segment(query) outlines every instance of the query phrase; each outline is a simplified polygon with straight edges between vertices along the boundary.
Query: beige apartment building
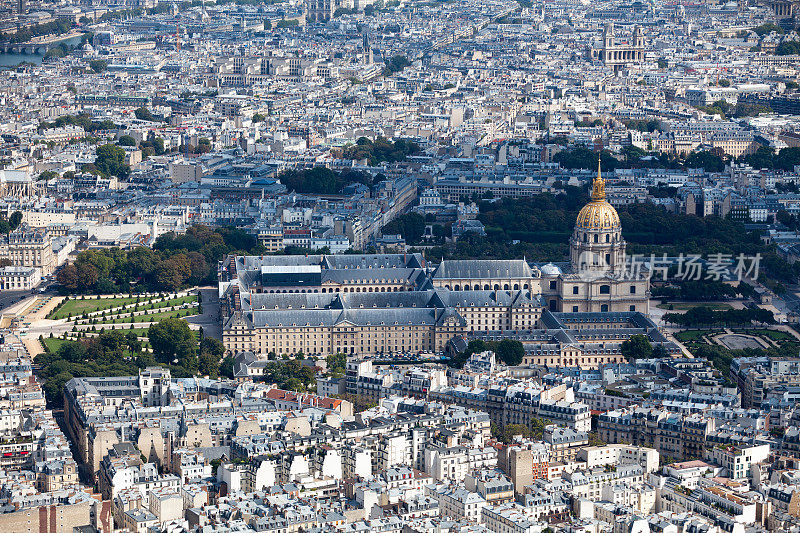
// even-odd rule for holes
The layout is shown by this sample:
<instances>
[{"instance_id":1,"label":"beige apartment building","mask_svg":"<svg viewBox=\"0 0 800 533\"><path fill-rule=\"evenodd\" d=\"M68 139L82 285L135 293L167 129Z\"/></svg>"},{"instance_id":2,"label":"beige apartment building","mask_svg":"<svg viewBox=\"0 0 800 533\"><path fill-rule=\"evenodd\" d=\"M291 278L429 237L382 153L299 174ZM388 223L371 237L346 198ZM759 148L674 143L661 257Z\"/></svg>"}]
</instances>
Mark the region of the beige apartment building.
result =
<instances>
[{"instance_id":1,"label":"beige apartment building","mask_svg":"<svg viewBox=\"0 0 800 533\"><path fill-rule=\"evenodd\" d=\"M26 224L21 224L18 228L9 234L8 241L8 256L13 266L38 268L43 276L51 275L56 267L56 258L52 248L52 240L46 230L39 228L32 228Z\"/></svg>"}]
</instances>

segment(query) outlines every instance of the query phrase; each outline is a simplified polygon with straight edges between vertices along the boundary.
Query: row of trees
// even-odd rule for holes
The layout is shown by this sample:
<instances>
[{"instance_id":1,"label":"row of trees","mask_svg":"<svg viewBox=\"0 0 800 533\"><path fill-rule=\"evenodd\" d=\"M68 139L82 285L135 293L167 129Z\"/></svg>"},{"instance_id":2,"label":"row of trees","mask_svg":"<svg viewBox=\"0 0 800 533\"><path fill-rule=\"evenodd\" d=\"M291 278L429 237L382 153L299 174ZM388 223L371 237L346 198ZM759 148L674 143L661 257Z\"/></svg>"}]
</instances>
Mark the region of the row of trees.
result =
<instances>
[{"instance_id":1,"label":"row of trees","mask_svg":"<svg viewBox=\"0 0 800 533\"><path fill-rule=\"evenodd\" d=\"M660 358L668 356L668 353L662 345L653 346L647 336L639 334L631 336L620 345L621 355L631 362L640 359Z\"/></svg>"},{"instance_id":2,"label":"row of trees","mask_svg":"<svg viewBox=\"0 0 800 533\"><path fill-rule=\"evenodd\" d=\"M265 252L253 236L234 228L219 228L212 230L205 226L192 226L184 235L164 234L157 239L153 249L142 246L129 251L116 248L86 250L78 255L74 263L64 266L56 277L64 293L96 293L100 294L129 292L134 285L140 290L157 291L175 291L186 287L216 282L216 265L226 254L235 252L258 255Z\"/></svg>"},{"instance_id":3,"label":"row of trees","mask_svg":"<svg viewBox=\"0 0 800 533\"><path fill-rule=\"evenodd\" d=\"M479 353L486 351L493 351L499 361L508 366L516 366L522 363L525 353L524 347L520 341L509 339L504 339L500 341L485 341L478 339L473 339L468 344L466 350L451 358L447 364L455 368L462 368L468 359L472 354Z\"/></svg>"},{"instance_id":4,"label":"row of trees","mask_svg":"<svg viewBox=\"0 0 800 533\"><path fill-rule=\"evenodd\" d=\"M130 174L130 167L126 161L126 150L115 144L108 143L97 147L95 162L92 164L84 165L82 171L99 174L104 177L115 176L121 179L127 178Z\"/></svg>"},{"instance_id":5,"label":"row of trees","mask_svg":"<svg viewBox=\"0 0 800 533\"><path fill-rule=\"evenodd\" d=\"M399 72L405 69L406 67L411 65L411 63L406 56L402 55L395 55L387 61L384 70L383 74L386 76Z\"/></svg>"},{"instance_id":6,"label":"row of trees","mask_svg":"<svg viewBox=\"0 0 800 533\"><path fill-rule=\"evenodd\" d=\"M793 55L800 54L800 41L794 40L788 40L782 42L776 46L775 53L777 55Z\"/></svg>"},{"instance_id":7,"label":"row of trees","mask_svg":"<svg viewBox=\"0 0 800 533\"><path fill-rule=\"evenodd\" d=\"M76 115L67 115L59 117L51 122L40 122L39 127L40 131L48 129L59 128L69 125L79 126L83 128L87 133L91 133L99 131L115 130L124 128L124 126L120 126L109 120L96 121L88 114L83 113Z\"/></svg>"},{"instance_id":8,"label":"row of trees","mask_svg":"<svg viewBox=\"0 0 800 533\"><path fill-rule=\"evenodd\" d=\"M222 342L214 338L204 337L199 344L196 337L185 320L174 318L167 318L149 327L148 337L153 353L154 362L169 366L177 366L183 372L192 375L198 374L215 378L221 374L221 363L225 350ZM227 377L232 377L232 360L229 356L222 372Z\"/></svg>"},{"instance_id":9,"label":"row of trees","mask_svg":"<svg viewBox=\"0 0 800 533\"><path fill-rule=\"evenodd\" d=\"M325 194L337 194L345 187L354 183L361 183L368 186L374 185L375 179L369 174L351 170L337 172L325 167L315 167L310 169L286 170L280 173L278 179L290 190L302 193ZM383 175L378 175L383 179Z\"/></svg>"},{"instance_id":10,"label":"row of trees","mask_svg":"<svg viewBox=\"0 0 800 533\"><path fill-rule=\"evenodd\" d=\"M568 243L578 212L588 201L587 190L567 185L561 194L543 194L527 199L502 199L492 202L480 202L478 219L485 225L487 236L466 235L456 242L432 248L426 251L429 257L442 257L446 259L509 259L523 257L537 261L564 261L568 253ZM755 233L747 231L741 222L714 216L702 217L669 212L661 206L641 203L618 208L629 254L677 256L681 254L706 254L710 251L735 256L741 253L750 258L761 253L760 278L782 283L790 283L800 275L800 263L790 264L777 255L774 245L764 245Z\"/></svg>"},{"instance_id":11,"label":"row of trees","mask_svg":"<svg viewBox=\"0 0 800 533\"><path fill-rule=\"evenodd\" d=\"M147 335L153 353L143 351L143 345L136 332L120 330L101 331L99 335L63 342L55 353L46 352L36 356L35 361L40 368L39 374L44 380L43 388L50 407L60 407L63 403L62 393L64 384L74 377L136 375L139 370L148 366L160 365L169 368L175 377L187 377L199 374L214 377L222 375L232 377L233 361L230 355L223 360L224 348L219 340L206 337L199 341L183 319L169 318L151 326Z\"/></svg>"},{"instance_id":12,"label":"row of trees","mask_svg":"<svg viewBox=\"0 0 800 533\"><path fill-rule=\"evenodd\" d=\"M379 136L373 141L365 137L359 138L355 145L350 145L345 147L342 153L342 158L353 160L358 160L367 159L370 165L376 165L383 162L397 162L405 160L407 156L417 154L420 150L419 145L415 142L404 139L399 139L393 142L383 137Z\"/></svg>"},{"instance_id":13,"label":"row of trees","mask_svg":"<svg viewBox=\"0 0 800 533\"><path fill-rule=\"evenodd\" d=\"M722 172L727 164L734 160L719 149L693 151L682 159L670 155L649 153L636 147L625 147L621 157L616 157L606 150L600 152L602 167L607 170L622 168L701 168L708 172ZM783 148L777 152L766 146L760 146L755 153L742 156L734 161L744 163L758 169L762 168L791 171L796 165L800 165L800 148L793 147ZM597 168L598 153L585 147L576 146L557 153L553 157L553 161L559 163L563 168L592 170ZM742 103L742 112L750 116L771 111L763 106ZM725 113L715 105L706 109L707 111Z\"/></svg>"},{"instance_id":14,"label":"row of trees","mask_svg":"<svg viewBox=\"0 0 800 533\"><path fill-rule=\"evenodd\" d=\"M494 438L506 444L511 444L516 436L520 436L525 439L542 440L545 427L548 425L548 420L537 417L532 417L530 426L519 424L506 424L501 426L491 423L491 433Z\"/></svg>"},{"instance_id":15,"label":"row of trees","mask_svg":"<svg viewBox=\"0 0 800 533\"><path fill-rule=\"evenodd\" d=\"M382 234L387 235L400 234L408 244L418 244L425 231L426 223L425 217L418 213L414 212L410 212L396 218L385 225L382 229Z\"/></svg>"},{"instance_id":16,"label":"row of trees","mask_svg":"<svg viewBox=\"0 0 800 533\"><path fill-rule=\"evenodd\" d=\"M759 308L752 309L748 308L717 311L705 306L698 306L690 309L684 313L666 313L663 318L666 322L685 327L731 326L742 325L748 325L754 322L761 324L771 324L775 322L772 311Z\"/></svg>"},{"instance_id":17,"label":"row of trees","mask_svg":"<svg viewBox=\"0 0 800 533\"><path fill-rule=\"evenodd\" d=\"M677 286L673 285L652 287L652 296L667 299L679 299L693 301L712 301L733 298L740 296L746 298L754 296L755 292L752 286L745 283L740 283L736 288L730 285L719 281L708 280L696 281L684 281ZM674 273L671 268L670 276L674 278Z\"/></svg>"},{"instance_id":18,"label":"row of trees","mask_svg":"<svg viewBox=\"0 0 800 533\"><path fill-rule=\"evenodd\" d=\"M147 138L139 142L138 146L145 158L153 155L162 155L166 152L165 148L164 139L155 135L153 132L150 132ZM136 147L137 143L135 139L128 135L122 135L117 141L118 146Z\"/></svg>"},{"instance_id":19,"label":"row of trees","mask_svg":"<svg viewBox=\"0 0 800 533\"><path fill-rule=\"evenodd\" d=\"M740 158L740 162L744 162L757 169L772 169L788 171L792 171L796 165L800 165L800 148L796 147L789 147L780 149L777 153L769 147L763 146L758 148L754 154L747 155Z\"/></svg>"},{"instance_id":20,"label":"row of trees","mask_svg":"<svg viewBox=\"0 0 800 533\"><path fill-rule=\"evenodd\" d=\"M757 116L764 113L771 113L772 109L769 106L761 104L755 104L744 102L739 102L736 104L731 104L722 99L716 101L710 105L704 106L695 106L700 110L707 113L722 116L722 118L729 117L743 118L744 117ZM727 80L721 80L719 85L726 86L731 85ZM728 85L723 85L723 81Z\"/></svg>"},{"instance_id":21,"label":"row of trees","mask_svg":"<svg viewBox=\"0 0 800 533\"><path fill-rule=\"evenodd\" d=\"M32 38L47 35L60 35L69 32L75 25L74 21L64 20L58 20L50 22L27 27L21 27L14 33L0 33L0 42L23 43L30 41Z\"/></svg>"}]
</instances>

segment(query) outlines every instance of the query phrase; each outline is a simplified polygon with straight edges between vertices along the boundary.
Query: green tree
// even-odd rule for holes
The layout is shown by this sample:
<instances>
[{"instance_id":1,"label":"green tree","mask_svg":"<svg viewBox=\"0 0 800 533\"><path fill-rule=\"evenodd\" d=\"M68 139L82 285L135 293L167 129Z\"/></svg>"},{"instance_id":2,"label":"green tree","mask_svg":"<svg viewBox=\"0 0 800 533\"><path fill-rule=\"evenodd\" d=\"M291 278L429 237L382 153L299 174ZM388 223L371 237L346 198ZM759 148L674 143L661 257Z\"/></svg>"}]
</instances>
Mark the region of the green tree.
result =
<instances>
[{"instance_id":1,"label":"green tree","mask_svg":"<svg viewBox=\"0 0 800 533\"><path fill-rule=\"evenodd\" d=\"M44 181L56 178L58 178L58 174L56 172L48 170L44 170L46 171L41 172L39 176L37 177L37 181Z\"/></svg>"},{"instance_id":2,"label":"green tree","mask_svg":"<svg viewBox=\"0 0 800 533\"><path fill-rule=\"evenodd\" d=\"M622 343L620 347L621 354L629 361L633 361L637 359L647 359L652 357L653 353L653 348L647 336L643 335L634 335Z\"/></svg>"},{"instance_id":3,"label":"green tree","mask_svg":"<svg viewBox=\"0 0 800 533\"><path fill-rule=\"evenodd\" d=\"M220 366L220 358L214 354L209 352L201 352L199 357L198 368L200 374L215 378L219 376Z\"/></svg>"},{"instance_id":4,"label":"green tree","mask_svg":"<svg viewBox=\"0 0 800 533\"><path fill-rule=\"evenodd\" d=\"M140 120L149 121L153 122L157 120L152 114L148 108L144 107L140 107L134 111L135 117Z\"/></svg>"},{"instance_id":5,"label":"green tree","mask_svg":"<svg viewBox=\"0 0 800 533\"><path fill-rule=\"evenodd\" d=\"M725 165L725 161L720 155L711 151L694 151L686 159L685 163L688 168L702 168L708 172L723 172Z\"/></svg>"},{"instance_id":6,"label":"green tree","mask_svg":"<svg viewBox=\"0 0 800 533\"><path fill-rule=\"evenodd\" d=\"M204 337L200 344L200 349L201 353L205 352L214 355L218 359L222 358L225 352L225 348L222 342L215 338L209 337Z\"/></svg>"},{"instance_id":7,"label":"green tree","mask_svg":"<svg viewBox=\"0 0 800 533\"><path fill-rule=\"evenodd\" d=\"M176 318L167 318L149 327L148 338L155 357L158 362L171 364L176 361L181 366L188 370L197 369L197 356L198 346L196 338L186 321Z\"/></svg>"},{"instance_id":8,"label":"green tree","mask_svg":"<svg viewBox=\"0 0 800 533\"><path fill-rule=\"evenodd\" d=\"M234 371L234 359L230 354L224 357L219 366L219 374L227 378L232 379L234 378L233 369Z\"/></svg>"},{"instance_id":9,"label":"green tree","mask_svg":"<svg viewBox=\"0 0 800 533\"><path fill-rule=\"evenodd\" d=\"M400 72L406 68L406 67L411 65L411 63L405 55L395 55L387 62L383 72L383 76L388 76L395 73Z\"/></svg>"},{"instance_id":10,"label":"green tree","mask_svg":"<svg viewBox=\"0 0 800 533\"><path fill-rule=\"evenodd\" d=\"M408 155L414 155L420 151L419 145L415 142L405 139L398 139L394 142L390 141L383 137L379 136L373 141L363 136L357 140L355 145L349 145L345 147L342 153L342 157L347 159L354 160L368 159L371 165L376 165L382 162L396 162L405 160Z\"/></svg>"},{"instance_id":11,"label":"green tree","mask_svg":"<svg viewBox=\"0 0 800 533\"><path fill-rule=\"evenodd\" d=\"M780 56L783 55L795 55L800 54L800 41L794 40L790 40L781 42L775 49L775 54Z\"/></svg>"},{"instance_id":12,"label":"green tree","mask_svg":"<svg viewBox=\"0 0 800 533\"><path fill-rule=\"evenodd\" d=\"M11 232L17 229L21 223L23 216L20 211L14 211L9 218L9 225Z\"/></svg>"},{"instance_id":13,"label":"green tree","mask_svg":"<svg viewBox=\"0 0 800 533\"><path fill-rule=\"evenodd\" d=\"M420 214L415 212L411 212L400 216L391 221L382 228L382 234L399 234L405 239L407 243L414 244L420 240L425 231L425 218Z\"/></svg>"},{"instance_id":14,"label":"green tree","mask_svg":"<svg viewBox=\"0 0 800 533\"><path fill-rule=\"evenodd\" d=\"M494 347L497 358L505 364L509 366L516 366L522 363L525 353L524 347L520 341L509 339L503 339Z\"/></svg>"},{"instance_id":15,"label":"green tree","mask_svg":"<svg viewBox=\"0 0 800 533\"><path fill-rule=\"evenodd\" d=\"M89 64L90 68L96 73L100 73L106 71L109 64L104 60L100 59L90 60Z\"/></svg>"},{"instance_id":16,"label":"green tree","mask_svg":"<svg viewBox=\"0 0 800 533\"><path fill-rule=\"evenodd\" d=\"M756 33L760 37L766 35L770 33L775 32L779 34L784 34L783 28L773 23L766 23L759 26L752 28L752 31Z\"/></svg>"},{"instance_id":17,"label":"green tree","mask_svg":"<svg viewBox=\"0 0 800 533\"><path fill-rule=\"evenodd\" d=\"M101 174L105 176L116 176L120 178L126 178L130 172L130 168L125 161L126 154L125 150L120 147L113 144L105 144L96 148L96 157L94 165Z\"/></svg>"},{"instance_id":18,"label":"green tree","mask_svg":"<svg viewBox=\"0 0 800 533\"><path fill-rule=\"evenodd\" d=\"M127 146L134 147L136 146L136 142L134 138L128 135L123 135L118 139L117 143L121 146Z\"/></svg>"},{"instance_id":19,"label":"green tree","mask_svg":"<svg viewBox=\"0 0 800 533\"><path fill-rule=\"evenodd\" d=\"M337 353L336 354L332 354L326 357L327 371L333 377L343 377L345 373L347 358L345 354Z\"/></svg>"},{"instance_id":20,"label":"green tree","mask_svg":"<svg viewBox=\"0 0 800 533\"><path fill-rule=\"evenodd\" d=\"M134 355L139 354L142 350L142 344L138 337L136 333L131 331L126 334L126 342L130 353Z\"/></svg>"}]
</instances>

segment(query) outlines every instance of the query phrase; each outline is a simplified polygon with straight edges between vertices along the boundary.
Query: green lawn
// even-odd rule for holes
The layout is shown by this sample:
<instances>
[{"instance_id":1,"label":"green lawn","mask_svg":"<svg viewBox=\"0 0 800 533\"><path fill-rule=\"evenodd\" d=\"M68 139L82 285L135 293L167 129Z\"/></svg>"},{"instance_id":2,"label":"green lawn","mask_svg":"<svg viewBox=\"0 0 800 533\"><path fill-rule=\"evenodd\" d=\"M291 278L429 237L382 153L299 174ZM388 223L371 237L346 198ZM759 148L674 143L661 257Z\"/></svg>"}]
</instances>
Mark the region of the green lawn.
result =
<instances>
[{"instance_id":1,"label":"green lawn","mask_svg":"<svg viewBox=\"0 0 800 533\"><path fill-rule=\"evenodd\" d=\"M672 310L679 311L685 311L697 307L707 307L713 310L719 311L724 310L729 310L733 308L732 306L726 303L714 303L692 302L677 302L673 303L662 303L657 305L656 307L663 310L670 310L670 306L672 306Z\"/></svg>"},{"instance_id":2,"label":"green lawn","mask_svg":"<svg viewBox=\"0 0 800 533\"><path fill-rule=\"evenodd\" d=\"M796 342L795 338L786 332L766 329L731 328L732 333L745 334L760 337L767 337L780 344L788 342ZM706 342L701 338L705 335L713 336L718 335L723 332L717 330L713 331L705 330L686 330L675 333L674 337L685 345L691 350Z\"/></svg>"},{"instance_id":3,"label":"green lawn","mask_svg":"<svg viewBox=\"0 0 800 533\"><path fill-rule=\"evenodd\" d=\"M74 297L67 297L67 300L58 308L48 315L47 319L58 319L67 318L70 313L73 317L81 315L85 312L92 312L98 310L104 310L136 302L136 297L114 298L96 298L78 299Z\"/></svg>"},{"instance_id":4,"label":"green lawn","mask_svg":"<svg viewBox=\"0 0 800 533\"><path fill-rule=\"evenodd\" d=\"M682 342L702 342L702 337L710 333L709 331L697 330L689 330L675 333L674 336L676 339Z\"/></svg>"},{"instance_id":5,"label":"green lawn","mask_svg":"<svg viewBox=\"0 0 800 533\"><path fill-rule=\"evenodd\" d=\"M54 337L55 338L51 338L47 337L42 340L45 346L51 353L55 353L61 345L68 341L63 339Z\"/></svg>"},{"instance_id":6,"label":"green lawn","mask_svg":"<svg viewBox=\"0 0 800 533\"><path fill-rule=\"evenodd\" d=\"M99 311L120 307L136 303L137 297L125 297L121 298L107 298L103 299L93 298L84 300L78 299L69 299L59 308L50 313L47 318L54 319L58 319L67 318L70 314L74 317L79 317L85 312L89 313ZM196 301L196 295L188 295L150 304L148 298L142 299L140 297L139 310L143 310L150 309L151 304L155 310L156 309L179 305Z\"/></svg>"},{"instance_id":7,"label":"green lawn","mask_svg":"<svg viewBox=\"0 0 800 533\"><path fill-rule=\"evenodd\" d=\"M179 314L182 319L186 316L193 316L198 314L195 308L191 308L184 310L178 310L159 312L142 315L136 315L132 320L130 316L126 316L121 318L107 318L104 320L98 319L97 325L108 324L122 324L148 322L157 322L163 319L168 318L177 317Z\"/></svg>"},{"instance_id":8,"label":"green lawn","mask_svg":"<svg viewBox=\"0 0 800 533\"><path fill-rule=\"evenodd\" d=\"M196 295L188 295L181 297L175 298L165 301L152 304L154 309L156 309L173 306L196 301ZM143 305L141 304L139 305L140 310L150 309L150 304ZM125 311L130 312L130 309Z\"/></svg>"},{"instance_id":9,"label":"green lawn","mask_svg":"<svg viewBox=\"0 0 800 533\"><path fill-rule=\"evenodd\" d=\"M746 330L733 329L734 332L748 334L750 335L767 337L774 341L779 342L792 341L796 340L795 337L790 334L783 331L764 329L744 329Z\"/></svg>"}]
</instances>

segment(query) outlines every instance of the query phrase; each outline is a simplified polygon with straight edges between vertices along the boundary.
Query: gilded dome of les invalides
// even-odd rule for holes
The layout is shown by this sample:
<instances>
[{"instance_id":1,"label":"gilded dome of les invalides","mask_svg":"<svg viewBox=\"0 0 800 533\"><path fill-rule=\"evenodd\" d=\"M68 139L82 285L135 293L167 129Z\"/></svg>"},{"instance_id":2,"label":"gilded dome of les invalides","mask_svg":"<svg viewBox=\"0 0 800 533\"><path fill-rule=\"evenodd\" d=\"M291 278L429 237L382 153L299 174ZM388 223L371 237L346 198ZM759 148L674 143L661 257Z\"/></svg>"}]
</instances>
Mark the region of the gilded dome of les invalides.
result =
<instances>
[{"instance_id":1,"label":"gilded dome of les invalides","mask_svg":"<svg viewBox=\"0 0 800 533\"><path fill-rule=\"evenodd\" d=\"M582 208L577 217L576 224L576 228L587 230L616 230L620 229L620 221L618 213L612 205L606 200L605 191L605 183L601 175L600 167L598 161L598 174L593 183L593 188L590 202Z\"/></svg>"}]
</instances>

